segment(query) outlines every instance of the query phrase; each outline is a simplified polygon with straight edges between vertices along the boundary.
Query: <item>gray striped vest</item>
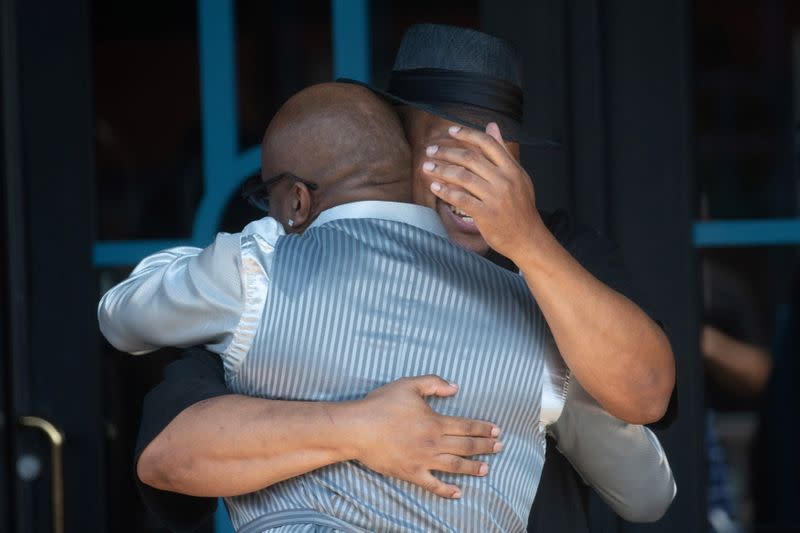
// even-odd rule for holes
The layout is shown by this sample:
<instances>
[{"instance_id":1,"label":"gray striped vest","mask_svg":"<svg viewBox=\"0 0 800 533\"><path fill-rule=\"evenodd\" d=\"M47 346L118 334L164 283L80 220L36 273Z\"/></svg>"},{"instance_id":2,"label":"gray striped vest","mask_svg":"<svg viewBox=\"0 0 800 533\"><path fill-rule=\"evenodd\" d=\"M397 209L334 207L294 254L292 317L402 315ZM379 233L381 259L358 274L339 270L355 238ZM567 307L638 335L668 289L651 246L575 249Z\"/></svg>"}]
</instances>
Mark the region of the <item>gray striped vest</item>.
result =
<instances>
[{"instance_id":1,"label":"gray striped vest","mask_svg":"<svg viewBox=\"0 0 800 533\"><path fill-rule=\"evenodd\" d=\"M376 388L401 377L434 373L461 386L456 397L430 400L431 407L443 414L489 420L501 426L505 450L496 455L480 457L490 464L490 474L484 478L436 473L440 478L460 486L464 495L458 500L443 499L409 483L376 474L355 461L331 465L244 496L225 499L236 530L247 532L287 531L524 531L544 461L545 433L539 422L546 325L521 276L504 270L434 234L400 222L372 219L339 219L311 228L303 235L282 236L276 244L262 317L250 350L237 367L226 365L229 388L238 393L274 399L334 401L361 398Z\"/></svg>"}]
</instances>

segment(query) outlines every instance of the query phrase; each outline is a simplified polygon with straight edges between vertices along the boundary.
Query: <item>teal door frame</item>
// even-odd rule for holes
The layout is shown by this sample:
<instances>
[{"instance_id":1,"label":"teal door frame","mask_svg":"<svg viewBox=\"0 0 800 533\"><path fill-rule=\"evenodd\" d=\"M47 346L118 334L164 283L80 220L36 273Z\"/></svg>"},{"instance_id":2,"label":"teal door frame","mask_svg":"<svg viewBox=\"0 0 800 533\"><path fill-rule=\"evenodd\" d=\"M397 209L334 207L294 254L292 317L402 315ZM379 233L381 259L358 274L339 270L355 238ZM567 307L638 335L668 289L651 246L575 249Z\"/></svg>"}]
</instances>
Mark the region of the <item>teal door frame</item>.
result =
<instances>
[{"instance_id":1,"label":"teal door frame","mask_svg":"<svg viewBox=\"0 0 800 533\"><path fill-rule=\"evenodd\" d=\"M235 49L236 38L234 0L197 0L202 130L203 194L193 222L192 236L185 239L130 240L120 241L97 241L93 249L93 263L97 267L132 266L146 256L163 249L176 246L203 246L211 242L218 229L223 211L244 178L254 173L260 166L260 147L255 146L239 151L237 89ZM345 77L368 82L370 78L370 45L367 0L331 0L334 78Z\"/></svg>"},{"instance_id":2,"label":"teal door frame","mask_svg":"<svg viewBox=\"0 0 800 533\"><path fill-rule=\"evenodd\" d=\"M784 219L723 220L696 222L694 226L693 242L697 248L716 247L741 247L764 246L800 245L800 218L786 218Z\"/></svg>"}]
</instances>

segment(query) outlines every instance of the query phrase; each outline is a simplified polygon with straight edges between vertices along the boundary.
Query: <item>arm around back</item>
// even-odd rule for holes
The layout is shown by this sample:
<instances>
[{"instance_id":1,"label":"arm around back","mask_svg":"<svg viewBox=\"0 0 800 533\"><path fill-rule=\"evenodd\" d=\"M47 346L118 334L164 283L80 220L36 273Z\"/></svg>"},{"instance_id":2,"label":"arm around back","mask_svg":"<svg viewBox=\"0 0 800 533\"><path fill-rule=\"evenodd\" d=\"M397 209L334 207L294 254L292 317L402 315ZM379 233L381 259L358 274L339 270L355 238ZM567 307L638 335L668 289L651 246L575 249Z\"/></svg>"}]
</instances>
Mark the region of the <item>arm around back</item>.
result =
<instances>
[{"instance_id":1,"label":"arm around back","mask_svg":"<svg viewBox=\"0 0 800 533\"><path fill-rule=\"evenodd\" d=\"M146 483L149 479L147 469L153 468L149 455L143 453L150 443L159 436L175 417L187 408L199 402L230 393L225 386L221 361L217 355L199 348L193 348L186 351L181 359L167 367L164 380L147 394L144 402L141 424L136 445L135 465L137 474L135 478L143 501L149 510L169 529L177 531L191 531L212 518L217 504L217 498L201 498L160 490ZM145 478L140 477L138 473L145 473Z\"/></svg>"},{"instance_id":2,"label":"arm around back","mask_svg":"<svg viewBox=\"0 0 800 533\"><path fill-rule=\"evenodd\" d=\"M177 494L207 498L236 495L254 491L297 474L347 458L348 450L331 436L315 439L320 434L325 437L325 429L331 422L323 403L273 401L232 394L226 387L223 367L219 356L200 348L193 348L181 359L167 368L164 381L146 395L137 450L136 474L139 481L157 494ZM301 440L309 442L304 448L292 446ZM155 509L157 516L165 514ZM283 459L276 464L275 457Z\"/></svg>"},{"instance_id":3,"label":"arm around back","mask_svg":"<svg viewBox=\"0 0 800 533\"><path fill-rule=\"evenodd\" d=\"M347 460L358 460L372 470L416 484L442 497L459 497L458 486L444 483L432 474L431 470L470 475L487 475L487 464L468 457L499 451L497 426L489 422L440 415L432 410L424 398L431 396L448 397L457 393L457 387L436 376L422 376L399 379L376 389L360 400L345 402L308 402L271 400L230 394L225 387L222 366L218 357L204 350L189 350L192 357L178 362L168 368L165 381L146 397L136 472L142 483L161 491L207 497L230 496L251 492L329 464Z\"/></svg>"}]
</instances>

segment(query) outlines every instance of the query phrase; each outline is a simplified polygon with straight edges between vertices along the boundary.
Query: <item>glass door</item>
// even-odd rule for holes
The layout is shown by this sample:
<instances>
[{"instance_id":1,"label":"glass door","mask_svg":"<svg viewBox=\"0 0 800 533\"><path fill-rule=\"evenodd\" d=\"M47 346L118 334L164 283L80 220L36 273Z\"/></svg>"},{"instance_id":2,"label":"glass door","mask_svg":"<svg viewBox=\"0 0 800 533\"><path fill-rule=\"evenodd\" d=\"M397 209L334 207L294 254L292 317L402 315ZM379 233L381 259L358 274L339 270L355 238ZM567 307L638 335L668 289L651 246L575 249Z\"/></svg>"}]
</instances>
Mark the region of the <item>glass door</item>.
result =
<instances>
[{"instance_id":1,"label":"glass door","mask_svg":"<svg viewBox=\"0 0 800 533\"><path fill-rule=\"evenodd\" d=\"M709 522L720 531L730 522L747 531L796 531L798 524L796 505L800 492L797 482L800 463L797 459L798 433L787 421L795 417L800 397L797 393L800 301L800 208L797 135L800 113L800 5L787 0L731 4L721 11L713 1L695 1L695 131L697 191L701 201L693 238L703 265L703 322L701 343L706 372L706 405L708 409L707 448L713 485L709 486Z\"/></svg>"}]
</instances>

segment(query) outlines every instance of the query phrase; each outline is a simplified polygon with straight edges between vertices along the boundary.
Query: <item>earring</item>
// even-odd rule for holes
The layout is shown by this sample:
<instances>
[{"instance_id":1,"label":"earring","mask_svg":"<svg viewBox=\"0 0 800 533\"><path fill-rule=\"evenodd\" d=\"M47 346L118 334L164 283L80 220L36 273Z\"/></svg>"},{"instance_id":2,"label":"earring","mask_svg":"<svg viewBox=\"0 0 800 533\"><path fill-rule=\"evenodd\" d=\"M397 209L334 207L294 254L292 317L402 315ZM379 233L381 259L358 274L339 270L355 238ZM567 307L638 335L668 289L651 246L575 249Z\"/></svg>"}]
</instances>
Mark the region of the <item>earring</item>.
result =
<instances>
[{"instance_id":1,"label":"earring","mask_svg":"<svg viewBox=\"0 0 800 533\"><path fill-rule=\"evenodd\" d=\"M294 222L293 219L289 219L287 223L289 227L293 227L294 226Z\"/></svg>"}]
</instances>

